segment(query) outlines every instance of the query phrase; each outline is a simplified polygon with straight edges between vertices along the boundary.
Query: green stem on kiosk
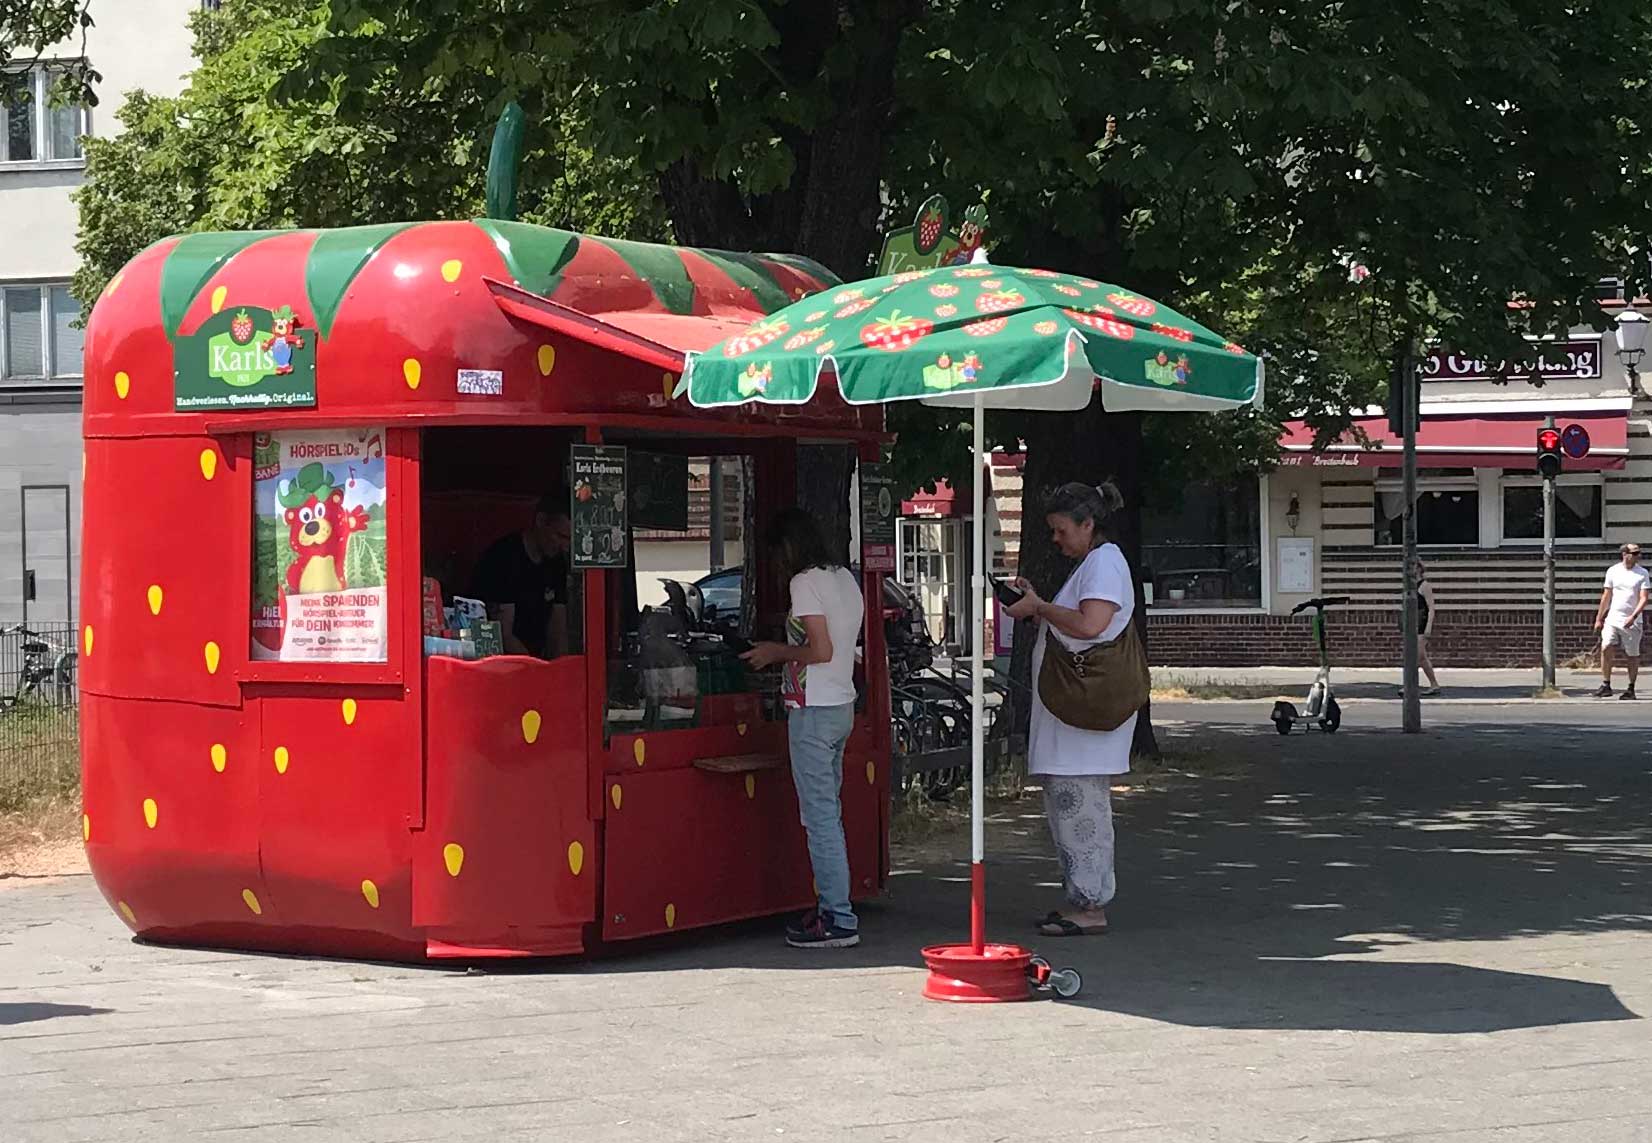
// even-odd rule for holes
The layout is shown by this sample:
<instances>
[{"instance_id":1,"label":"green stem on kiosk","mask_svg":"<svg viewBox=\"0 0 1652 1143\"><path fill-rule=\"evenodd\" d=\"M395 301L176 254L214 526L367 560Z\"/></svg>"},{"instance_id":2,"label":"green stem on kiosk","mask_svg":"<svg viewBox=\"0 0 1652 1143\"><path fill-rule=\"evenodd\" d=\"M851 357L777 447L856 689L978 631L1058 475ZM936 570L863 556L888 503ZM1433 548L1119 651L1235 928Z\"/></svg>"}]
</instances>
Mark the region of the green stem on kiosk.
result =
<instances>
[{"instance_id":1,"label":"green stem on kiosk","mask_svg":"<svg viewBox=\"0 0 1652 1143\"><path fill-rule=\"evenodd\" d=\"M525 129L525 117L520 105L513 100L507 104L501 113L494 135L487 169L486 190L486 210L488 218L513 221L517 218L517 178Z\"/></svg>"}]
</instances>

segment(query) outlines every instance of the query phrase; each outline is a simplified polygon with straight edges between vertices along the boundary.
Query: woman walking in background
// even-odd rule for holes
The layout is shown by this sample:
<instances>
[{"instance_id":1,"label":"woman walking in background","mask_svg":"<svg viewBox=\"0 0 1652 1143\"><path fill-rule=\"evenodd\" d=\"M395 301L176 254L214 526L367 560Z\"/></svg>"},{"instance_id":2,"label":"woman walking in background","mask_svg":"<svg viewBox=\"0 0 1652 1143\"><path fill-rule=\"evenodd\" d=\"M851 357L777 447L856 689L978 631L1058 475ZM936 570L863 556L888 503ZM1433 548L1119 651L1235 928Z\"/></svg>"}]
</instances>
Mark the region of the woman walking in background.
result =
<instances>
[{"instance_id":1,"label":"woman walking in background","mask_svg":"<svg viewBox=\"0 0 1652 1143\"><path fill-rule=\"evenodd\" d=\"M1426 571L1421 559L1414 559L1412 566L1417 598L1418 656L1419 666L1428 683L1419 693L1425 696L1435 696L1440 694L1440 687L1430 658L1430 643L1436 610L1432 586L1426 581Z\"/></svg>"},{"instance_id":2,"label":"woman walking in background","mask_svg":"<svg viewBox=\"0 0 1652 1143\"><path fill-rule=\"evenodd\" d=\"M1045 499L1046 522L1057 549L1078 564L1051 601L1042 600L1027 579L1017 579L1014 586L1026 595L1006 612L1015 619L1032 618L1039 620L1032 672L1034 689L1028 750L1029 772L1042 778L1047 818L1061 867L1068 908L1048 913L1039 923L1040 932L1053 936L1100 934L1108 930L1105 906L1115 897L1114 830L1110 793L1112 775L1128 772L1138 709L1146 697L1146 665L1133 631L1134 589L1129 567L1120 549L1108 540L1103 523L1122 506L1122 497L1111 483L1096 487L1071 482L1058 488ZM1105 645L1107 661L1091 655ZM1046 697L1058 706L1061 717L1046 704ZM1046 667L1047 658L1063 657Z\"/></svg>"}]
</instances>

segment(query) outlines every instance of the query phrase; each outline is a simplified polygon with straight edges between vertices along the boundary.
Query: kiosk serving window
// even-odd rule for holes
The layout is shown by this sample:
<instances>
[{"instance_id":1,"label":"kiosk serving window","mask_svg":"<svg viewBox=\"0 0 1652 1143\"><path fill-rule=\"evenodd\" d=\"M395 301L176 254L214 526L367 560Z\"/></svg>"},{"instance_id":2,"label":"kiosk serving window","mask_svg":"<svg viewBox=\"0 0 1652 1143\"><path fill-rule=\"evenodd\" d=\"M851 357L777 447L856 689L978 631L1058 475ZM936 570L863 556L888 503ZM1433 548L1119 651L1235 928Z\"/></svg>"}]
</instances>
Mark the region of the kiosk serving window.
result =
<instances>
[{"instance_id":1,"label":"kiosk serving window","mask_svg":"<svg viewBox=\"0 0 1652 1143\"><path fill-rule=\"evenodd\" d=\"M251 660L311 663L385 663L388 656L388 573L391 557L387 536L388 487L383 427L255 433L253 488L255 514L250 655Z\"/></svg>"},{"instance_id":2,"label":"kiosk serving window","mask_svg":"<svg viewBox=\"0 0 1652 1143\"><path fill-rule=\"evenodd\" d=\"M751 536L751 469L749 458L696 456L650 450L648 442L640 442L628 450L630 517L628 568L607 573L611 618L608 669L608 731L711 725L757 716L764 677L748 670L738 655L752 634L754 606L746 586L755 582Z\"/></svg>"}]
</instances>

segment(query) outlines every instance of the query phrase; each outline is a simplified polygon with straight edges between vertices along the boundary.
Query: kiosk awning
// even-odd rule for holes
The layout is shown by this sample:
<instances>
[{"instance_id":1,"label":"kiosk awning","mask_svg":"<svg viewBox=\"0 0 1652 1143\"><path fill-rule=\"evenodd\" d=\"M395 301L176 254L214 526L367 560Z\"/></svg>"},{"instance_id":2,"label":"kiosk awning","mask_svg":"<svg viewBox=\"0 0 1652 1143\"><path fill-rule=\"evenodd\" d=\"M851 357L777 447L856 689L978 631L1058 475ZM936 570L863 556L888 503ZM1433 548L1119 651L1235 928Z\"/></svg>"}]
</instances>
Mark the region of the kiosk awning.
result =
<instances>
[{"instance_id":1,"label":"kiosk awning","mask_svg":"<svg viewBox=\"0 0 1652 1143\"><path fill-rule=\"evenodd\" d=\"M1426 468L1529 467L1535 454L1537 432L1547 414L1542 411L1481 416L1432 416L1425 411L1417 435L1418 465ZM1363 446L1352 432L1321 452L1312 452L1313 434L1301 421L1286 422L1280 441L1285 451L1279 462L1281 467L1400 467L1403 442L1389 431L1386 417L1359 417L1353 424L1367 436L1372 447ZM1579 424L1590 434L1590 453L1582 459L1566 458L1565 466L1568 471L1593 471L1623 468L1627 455L1627 410L1583 410L1554 413L1557 428Z\"/></svg>"},{"instance_id":2,"label":"kiosk awning","mask_svg":"<svg viewBox=\"0 0 1652 1143\"><path fill-rule=\"evenodd\" d=\"M511 317L672 372L682 372L687 352L700 352L750 325L750 320L707 315L627 311L592 315L492 278L484 279L499 308Z\"/></svg>"}]
</instances>

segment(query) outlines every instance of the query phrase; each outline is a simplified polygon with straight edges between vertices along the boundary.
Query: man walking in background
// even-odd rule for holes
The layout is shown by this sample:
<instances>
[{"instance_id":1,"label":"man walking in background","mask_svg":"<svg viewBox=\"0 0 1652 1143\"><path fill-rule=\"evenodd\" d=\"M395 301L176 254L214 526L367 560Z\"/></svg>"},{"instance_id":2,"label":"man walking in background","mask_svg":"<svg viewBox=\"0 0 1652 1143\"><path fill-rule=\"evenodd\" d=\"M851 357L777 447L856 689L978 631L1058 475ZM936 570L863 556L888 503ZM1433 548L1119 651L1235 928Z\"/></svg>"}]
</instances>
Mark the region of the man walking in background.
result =
<instances>
[{"instance_id":1,"label":"man walking in background","mask_svg":"<svg viewBox=\"0 0 1652 1143\"><path fill-rule=\"evenodd\" d=\"M1639 566L1640 547L1627 542L1620 547L1621 561L1607 570L1594 628L1601 633L1601 660L1603 681L1595 696L1608 697L1612 694L1611 679L1615 650L1621 651L1626 663L1629 684L1619 697L1626 700L1634 700L1643 622L1643 612L1647 605L1652 582L1646 569Z\"/></svg>"}]
</instances>

